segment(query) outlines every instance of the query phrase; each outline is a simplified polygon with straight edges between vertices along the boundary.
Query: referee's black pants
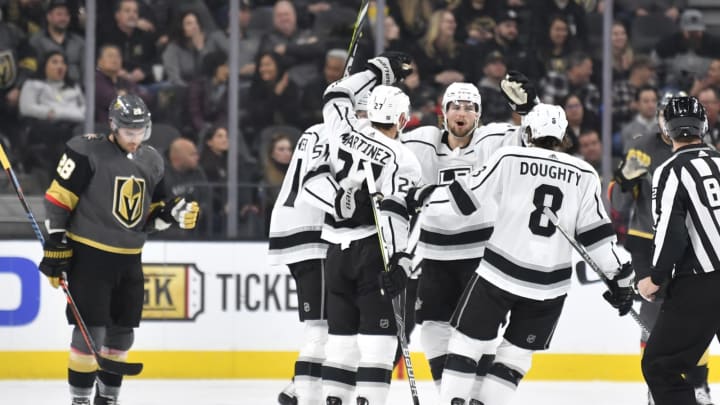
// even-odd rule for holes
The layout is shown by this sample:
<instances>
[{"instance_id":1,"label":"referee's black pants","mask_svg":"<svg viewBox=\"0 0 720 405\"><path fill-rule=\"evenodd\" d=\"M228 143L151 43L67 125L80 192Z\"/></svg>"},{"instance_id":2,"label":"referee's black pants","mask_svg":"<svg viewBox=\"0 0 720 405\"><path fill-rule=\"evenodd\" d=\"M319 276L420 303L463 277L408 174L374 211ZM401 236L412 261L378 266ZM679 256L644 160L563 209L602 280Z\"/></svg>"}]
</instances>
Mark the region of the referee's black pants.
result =
<instances>
[{"instance_id":1,"label":"referee's black pants","mask_svg":"<svg viewBox=\"0 0 720 405\"><path fill-rule=\"evenodd\" d=\"M720 270L705 274L678 276L669 284L668 291L642 357L642 371L656 405L696 405L693 385L685 379L685 374L694 367L720 329Z\"/></svg>"}]
</instances>

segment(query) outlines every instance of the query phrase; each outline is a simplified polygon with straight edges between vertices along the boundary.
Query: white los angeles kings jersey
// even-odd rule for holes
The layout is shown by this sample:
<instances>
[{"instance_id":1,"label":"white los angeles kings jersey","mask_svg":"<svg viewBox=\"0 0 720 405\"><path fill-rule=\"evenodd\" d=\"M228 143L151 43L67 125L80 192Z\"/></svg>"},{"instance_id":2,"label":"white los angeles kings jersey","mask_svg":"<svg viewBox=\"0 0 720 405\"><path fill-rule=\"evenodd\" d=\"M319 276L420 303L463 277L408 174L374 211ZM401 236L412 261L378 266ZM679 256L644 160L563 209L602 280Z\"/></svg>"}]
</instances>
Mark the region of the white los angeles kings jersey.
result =
<instances>
[{"instance_id":1,"label":"white los angeles kings jersey","mask_svg":"<svg viewBox=\"0 0 720 405\"><path fill-rule=\"evenodd\" d=\"M414 154L397 139L392 139L370 127L359 128L349 94L357 94L359 89L366 87L376 80L371 72L357 74L343 80L333 89L327 91L323 113L329 148L326 158L306 176L302 197L327 213L321 237L331 243L344 244L376 234L375 225L364 225L338 217L334 205L336 195L343 180L363 178L357 174L362 168L362 162L370 162L377 189L383 196L380 215L381 227L389 254L406 249L408 234L408 216L405 198L410 187L418 185L421 179L420 166ZM366 188L364 181L353 186Z\"/></svg>"},{"instance_id":2,"label":"white los angeles kings jersey","mask_svg":"<svg viewBox=\"0 0 720 405\"><path fill-rule=\"evenodd\" d=\"M298 198L304 178L310 168L326 154L327 142L323 124L316 124L305 131L298 141L277 199L273 208L270 224L269 239L269 264L289 264L312 259L324 259L326 255L327 243L321 239L321 232L324 219L324 212L310 205Z\"/></svg>"},{"instance_id":3,"label":"white los angeles kings jersey","mask_svg":"<svg viewBox=\"0 0 720 405\"><path fill-rule=\"evenodd\" d=\"M612 279L622 262L614 248L616 239L612 226L601 201L599 176L588 163L564 153L533 147L508 147L500 150L490 158L483 170L472 175L468 183L456 182L447 187L437 189L426 209L426 215L432 215L435 210L449 204L461 215L471 215L487 206L496 206L495 230L487 243L483 258L477 271L480 276L497 286L516 295L538 300L550 299L566 293L570 286L572 266L572 246L543 213L544 207L548 207L558 215L561 225L583 245L605 273Z\"/></svg>"},{"instance_id":4,"label":"white los angeles kings jersey","mask_svg":"<svg viewBox=\"0 0 720 405\"><path fill-rule=\"evenodd\" d=\"M505 144L512 144L514 137L510 135L517 127L504 123L492 123L476 129L470 142L466 147L451 149L448 142L448 133L440 128L428 126L419 128L404 134L402 138L403 143L415 153L422 165L423 183L446 185L451 183L456 179L463 178L480 169L491 154ZM427 216L421 215L421 229L415 255L420 258L449 261L482 257L485 244L492 233L492 212L487 215L474 215L470 217L458 217L453 211L448 211L447 215Z\"/></svg>"}]
</instances>

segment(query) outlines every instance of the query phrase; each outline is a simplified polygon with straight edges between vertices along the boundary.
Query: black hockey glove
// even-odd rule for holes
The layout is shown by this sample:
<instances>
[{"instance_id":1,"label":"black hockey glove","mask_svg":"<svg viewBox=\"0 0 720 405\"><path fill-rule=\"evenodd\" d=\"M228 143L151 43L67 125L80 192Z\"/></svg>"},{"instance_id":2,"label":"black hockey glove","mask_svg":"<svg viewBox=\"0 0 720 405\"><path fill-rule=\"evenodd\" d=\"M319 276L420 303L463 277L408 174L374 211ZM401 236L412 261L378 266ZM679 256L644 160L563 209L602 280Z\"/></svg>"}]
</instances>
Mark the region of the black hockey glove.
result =
<instances>
[{"instance_id":1,"label":"black hockey glove","mask_svg":"<svg viewBox=\"0 0 720 405\"><path fill-rule=\"evenodd\" d=\"M503 94L507 100L512 110L521 115L527 114L539 101L537 96L537 92L534 86L525 75L517 71L509 71L501 82L500 86Z\"/></svg>"},{"instance_id":2,"label":"black hockey glove","mask_svg":"<svg viewBox=\"0 0 720 405\"><path fill-rule=\"evenodd\" d=\"M633 286L634 279L635 277L632 265L628 261L628 263L623 264L618 273L608 284L608 291L603 293L603 298L611 305L618 310L620 316L626 315L632 307L633 301L633 297L635 293Z\"/></svg>"},{"instance_id":3,"label":"black hockey glove","mask_svg":"<svg viewBox=\"0 0 720 405\"><path fill-rule=\"evenodd\" d=\"M397 296L405 289L407 282L412 270L412 257L410 254L403 252L397 252L392 255L388 264L388 271L383 271L379 276L379 282L382 290L386 297L393 298Z\"/></svg>"},{"instance_id":4,"label":"black hockey glove","mask_svg":"<svg viewBox=\"0 0 720 405\"><path fill-rule=\"evenodd\" d=\"M346 190L342 188L337 191L335 202L335 209L336 215L340 218L353 221L362 225L374 225L375 221L371 205L372 203L368 191L357 188L350 188Z\"/></svg>"},{"instance_id":5,"label":"black hockey glove","mask_svg":"<svg viewBox=\"0 0 720 405\"><path fill-rule=\"evenodd\" d=\"M162 202L159 207L152 211L150 216L148 222L153 230L160 231L168 229L173 223L177 223L181 229L193 229L195 228L200 209L198 203L194 201L188 202L183 197L177 196Z\"/></svg>"},{"instance_id":6,"label":"black hockey glove","mask_svg":"<svg viewBox=\"0 0 720 405\"><path fill-rule=\"evenodd\" d=\"M43 248L43 257L39 265L39 270L47 276L53 288L59 288L59 281L63 274L68 272L70 268L70 261L73 255L73 250L66 242L60 241L49 237L45 242Z\"/></svg>"},{"instance_id":7,"label":"black hockey glove","mask_svg":"<svg viewBox=\"0 0 720 405\"><path fill-rule=\"evenodd\" d=\"M411 187L408 191L406 198L406 203L408 211L411 214L419 213L425 204L427 200L438 186L433 184L429 185L424 185L417 187Z\"/></svg>"},{"instance_id":8,"label":"black hockey glove","mask_svg":"<svg viewBox=\"0 0 720 405\"><path fill-rule=\"evenodd\" d=\"M376 57L372 58L367 61L366 68L373 71L377 79L377 84L391 85L402 80L412 73L411 60L410 56L405 53L396 51L386 51Z\"/></svg>"}]
</instances>

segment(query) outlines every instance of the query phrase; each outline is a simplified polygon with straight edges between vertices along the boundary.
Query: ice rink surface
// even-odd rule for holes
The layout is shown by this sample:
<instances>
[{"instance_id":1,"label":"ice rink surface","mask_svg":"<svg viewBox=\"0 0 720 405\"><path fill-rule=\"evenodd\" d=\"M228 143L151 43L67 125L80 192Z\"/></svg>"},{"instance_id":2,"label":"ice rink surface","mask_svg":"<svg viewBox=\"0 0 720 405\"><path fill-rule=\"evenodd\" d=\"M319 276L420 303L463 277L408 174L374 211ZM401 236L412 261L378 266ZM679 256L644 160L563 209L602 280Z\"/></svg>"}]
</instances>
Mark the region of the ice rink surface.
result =
<instances>
[{"instance_id":1,"label":"ice rink surface","mask_svg":"<svg viewBox=\"0 0 720 405\"><path fill-rule=\"evenodd\" d=\"M124 385L120 400L120 405L275 405L278 392L285 386L286 382L279 380L136 380L128 379ZM582 382L549 382L527 381L521 384L513 404L552 405L646 405L646 387L640 383ZM65 382L60 380L25 380L19 381L5 380L0 382L0 405L69 405L70 401ZM393 382L387 405L412 405L407 381L399 380ZM437 405L437 396L433 384L424 380L418 386L421 405ZM720 386L714 385L713 392L720 393Z\"/></svg>"}]
</instances>

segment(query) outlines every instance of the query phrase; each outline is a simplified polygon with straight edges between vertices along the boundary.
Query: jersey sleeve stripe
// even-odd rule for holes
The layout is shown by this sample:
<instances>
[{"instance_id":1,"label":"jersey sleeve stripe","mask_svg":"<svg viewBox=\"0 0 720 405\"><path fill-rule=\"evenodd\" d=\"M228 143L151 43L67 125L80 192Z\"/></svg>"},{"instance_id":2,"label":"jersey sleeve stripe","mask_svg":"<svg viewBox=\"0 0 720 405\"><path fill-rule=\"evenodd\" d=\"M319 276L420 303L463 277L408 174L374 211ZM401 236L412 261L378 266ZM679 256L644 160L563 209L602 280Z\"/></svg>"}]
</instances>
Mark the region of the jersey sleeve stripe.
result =
<instances>
[{"instance_id":1,"label":"jersey sleeve stripe","mask_svg":"<svg viewBox=\"0 0 720 405\"><path fill-rule=\"evenodd\" d=\"M540 285L551 285L567 281L571 278L572 268L568 267L549 271L541 271L521 266L508 260L504 257L487 247L486 247L483 260L505 274L517 280Z\"/></svg>"},{"instance_id":2,"label":"jersey sleeve stripe","mask_svg":"<svg viewBox=\"0 0 720 405\"><path fill-rule=\"evenodd\" d=\"M269 249L274 250L279 250L293 247L304 244L321 242L321 231L305 231L281 237L269 237Z\"/></svg>"},{"instance_id":3,"label":"jersey sleeve stripe","mask_svg":"<svg viewBox=\"0 0 720 405\"><path fill-rule=\"evenodd\" d=\"M394 199L390 198L386 198L382 200L380 206L380 210L385 213L389 214L393 214L405 221L409 221L409 216L406 207Z\"/></svg>"},{"instance_id":4,"label":"jersey sleeve stripe","mask_svg":"<svg viewBox=\"0 0 720 405\"><path fill-rule=\"evenodd\" d=\"M455 209L460 213L465 216L469 215L476 211L479 207L479 204L470 191L459 181L455 181L449 185L448 189L452 197L452 203Z\"/></svg>"},{"instance_id":5,"label":"jersey sleeve stripe","mask_svg":"<svg viewBox=\"0 0 720 405\"><path fill-rule=\"evenodd\" d=\"M305 176L303 180L303 184L307 184L311 182L312 179L318 176L325 175L330 175L330 169L329 165L325 164L323 164L314 169L309 171Z\"/></svg>"},{"instance_id":6,"label":"jersey sleeve stripe","mask_svg":"<svg viewBox=\"0 0 720 405\"><path fill-rule=\"evenodd\" d=\"M46 200L55 205L67 211L72 211L77 206L79 199L77 195L59 184L56 180L53 180L45 195Z\"/></svg>"},{"instance_id":7,"label":"jersey sleeve stripe","mask_svg":"<svg viewBox=\"0 0 720 405\"><path fill-rule=\"evenodd\" d=\"M329 102L333 100L342 98L349 99L350 99L350 97L347 93L338 91L332 91L334 92L329 92L324 95L323 98L323 104L327 104Z\"/></svg>"},{"instance_id":8,"label":"jersey sleeve stripe","mask_svg":"<svg viewBox=\"0 0 720 405\"><path fill-rule=\"evenodd\" d=\"M442 246L452 246L470 244L481 242L486 242L492 234L494 229L493 227L484 228L453 234L444 234L423 229L421 229L419 239L422 242L433 245Z\"/></svg>"},{"instance_id":9,"label":"jersey sleeve stripe","mask_svg":"<svg viewBox=\"0 0 720 405\"><path fill-rule=\"evenodd\" d=\"M589 248L597 243L606 239L611 238L615 236L614 230L611 224L607 223L583 232L578 234L577 237L578 242L579 242L586 247Z\"/></svg>"}]
</instances>

